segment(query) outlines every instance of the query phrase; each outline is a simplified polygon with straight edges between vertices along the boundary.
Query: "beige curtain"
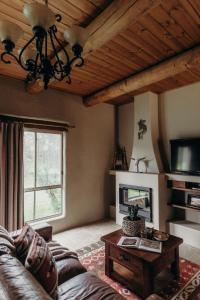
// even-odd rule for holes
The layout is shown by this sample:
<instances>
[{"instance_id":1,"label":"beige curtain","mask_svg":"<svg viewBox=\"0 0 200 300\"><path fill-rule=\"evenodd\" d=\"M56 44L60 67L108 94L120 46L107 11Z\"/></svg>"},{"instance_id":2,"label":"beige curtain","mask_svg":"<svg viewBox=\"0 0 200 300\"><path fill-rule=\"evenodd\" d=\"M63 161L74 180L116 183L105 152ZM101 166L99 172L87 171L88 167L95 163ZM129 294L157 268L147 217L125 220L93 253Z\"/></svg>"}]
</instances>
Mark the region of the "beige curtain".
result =
<instances>
[{"instance_id":1,"label":"beige curtain","mask_svg":"<svg viewBox=\"0 0 200 300\"><path fill-rule=\"evenodd\" d=\"M23 214L23 124L15 122L7 121L0 121L0 225L4 226L9 231L18 229L23 226L24 221Z\"/></svg>"}]
</instances>

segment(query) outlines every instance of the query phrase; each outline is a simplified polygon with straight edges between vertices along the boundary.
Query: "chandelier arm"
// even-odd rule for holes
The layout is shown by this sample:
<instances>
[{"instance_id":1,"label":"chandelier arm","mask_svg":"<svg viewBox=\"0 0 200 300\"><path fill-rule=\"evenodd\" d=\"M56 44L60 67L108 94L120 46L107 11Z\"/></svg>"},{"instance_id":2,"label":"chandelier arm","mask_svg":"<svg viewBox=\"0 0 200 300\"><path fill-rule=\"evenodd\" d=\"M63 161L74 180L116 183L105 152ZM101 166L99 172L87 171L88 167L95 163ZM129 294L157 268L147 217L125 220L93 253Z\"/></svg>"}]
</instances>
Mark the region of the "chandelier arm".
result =
<instances>
[{"instance_id":1,"label":"chandelier arm","mask_svg":"<svg viewBox=\"0 0 200 300\"><path fill-rule=\"evenodd\" d=\"M56 50L56 49L53 38L51 29L49 32L49 33L53 49L54 53L55 56L60 69L60 71L57 71L62 74L63 77L63 69L61 63L59 59L58 54Z\"/></svg>"},{"instance_id":2,"label":"chandelier arm","mask_svg":"<svg viewBox=\"0 0 200 300\"><path fill-rule=\"evenodd\" d=\"M58 67L59 63L59 61L56 61L54 64L54 70L58 73L63 73L63 69L64 65L62 61L61 63L62 69L61 72Z\"/></svg>"},{"instance_id":3,"label":"chandelier arm","mask_svg":"<svg viewBox=\"0 0 200 300\"><path fill-rule=\"evenodd\" d=\"M27 47L32 43L36 36L34 35L25 45L20 52L18 62L20 65L24 70L28 71L28 67L26 68L23 63L22 60L22 56Z\"/></svg>"},{"instance_id":4,"label":"chandelier arm","mask_svg":"<svg viewBox=\"0 0 200 300\"><path fill-rule=\"evenodd\" d=\"M80 63L79 63L74 66L78 67L82 67L84 64L84 60L81 56L79 57L75 57L71 60L70 65L72 65L76 60L80 60Z\"/></svg>"},{"instance_id":5,"label":"chandelier arm","mask_svg":"<svg viewBox=\"0 0 200 300\"><path fill-rule=\"evenodd\" d=\"M60 50L61 52L62 50L65 54L67 58L67 65L71 64L70 63L70 59L68 54L65 48L59 40L56 35L55 30L52 30L53 34L54 37L61 49Z\"/></svg>"},{"instance_id":6,"label":"chandelier arm","mask_svg":"<svg viewBox=\"0 0 200 300\"><path fill-rule=\"evenodd\" d=\"M10 60L6 60L4 57L7 55L13 57L17 62L19 65L19 60L18 59L13 53L5 51L5 53L4 51L1 55L1 59L5 64L9 64L12 62Z\"/></svg>"}]
</instances>

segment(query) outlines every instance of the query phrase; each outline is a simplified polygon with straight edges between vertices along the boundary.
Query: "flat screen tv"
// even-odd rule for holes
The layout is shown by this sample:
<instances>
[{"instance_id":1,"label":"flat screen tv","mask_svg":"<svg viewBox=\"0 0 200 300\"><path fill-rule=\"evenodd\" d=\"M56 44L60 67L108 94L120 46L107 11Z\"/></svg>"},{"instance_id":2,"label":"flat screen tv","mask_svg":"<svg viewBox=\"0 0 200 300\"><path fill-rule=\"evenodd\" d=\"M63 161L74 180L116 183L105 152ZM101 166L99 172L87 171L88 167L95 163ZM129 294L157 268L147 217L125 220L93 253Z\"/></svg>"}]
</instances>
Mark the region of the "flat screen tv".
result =
<instances>
[{"instance_id":1,"label":"flat screen tv","mask_svg":"<svg viewBox=\"0 0 200 300\"><path fill-rule=\"evenodd\" d=\"M200 138L196 138L194 139L184 139L172 140L170 141L171 147L171 172L174 173L182 173L196 175L200 175Z\"/></svg>"}]
</instances>

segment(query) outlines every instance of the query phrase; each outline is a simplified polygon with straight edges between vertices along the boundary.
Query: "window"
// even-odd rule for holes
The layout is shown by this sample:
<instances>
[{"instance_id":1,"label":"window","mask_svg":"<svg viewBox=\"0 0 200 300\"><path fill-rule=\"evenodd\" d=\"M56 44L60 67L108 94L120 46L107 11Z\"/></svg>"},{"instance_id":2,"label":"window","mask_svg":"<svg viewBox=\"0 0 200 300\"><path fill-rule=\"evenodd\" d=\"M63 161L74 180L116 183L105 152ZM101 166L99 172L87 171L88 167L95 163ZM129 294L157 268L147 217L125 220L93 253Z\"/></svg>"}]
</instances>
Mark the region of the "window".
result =
<instances>
[{"instance_id":1,"label":"window","mask_svg":"<svg viewBox=\"0 0 200 300\"><path fill-rule=\"evenodd\" d=\"M63 213L63 139L63 132L46 131L38 129L32 129L30 130L25 130L24 135L24 218L26 222L58 216Z\"/></svg>"}]
</instances>

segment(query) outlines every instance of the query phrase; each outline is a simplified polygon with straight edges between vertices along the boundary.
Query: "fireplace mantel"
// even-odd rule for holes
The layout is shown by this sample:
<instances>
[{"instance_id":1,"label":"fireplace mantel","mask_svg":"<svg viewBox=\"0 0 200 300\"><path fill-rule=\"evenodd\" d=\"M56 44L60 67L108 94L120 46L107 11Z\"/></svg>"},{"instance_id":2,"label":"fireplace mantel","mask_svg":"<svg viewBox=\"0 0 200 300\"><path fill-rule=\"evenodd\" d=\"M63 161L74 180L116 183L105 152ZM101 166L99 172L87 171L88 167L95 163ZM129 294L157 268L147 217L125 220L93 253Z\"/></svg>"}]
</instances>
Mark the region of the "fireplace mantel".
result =
<instances>
[{"instance_id":1,"label":"fireplace mantel","mask_svg":"<svg viewBox=\"0 0 200 300\"><path fill-rule=\"evenodd\" d=\"M111 175L116 176L118 172L119 173L123 173L134 174L142 174L153 175L157 175L166 174L164 173L153 173L139 172L134 172L130 171L126 170L128 171L120 170L109 170L109 175ZM166 175L168 175L167 173Z\"/></svg>"}]
</instances>

